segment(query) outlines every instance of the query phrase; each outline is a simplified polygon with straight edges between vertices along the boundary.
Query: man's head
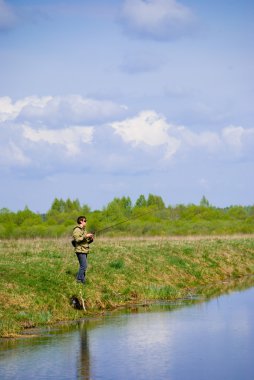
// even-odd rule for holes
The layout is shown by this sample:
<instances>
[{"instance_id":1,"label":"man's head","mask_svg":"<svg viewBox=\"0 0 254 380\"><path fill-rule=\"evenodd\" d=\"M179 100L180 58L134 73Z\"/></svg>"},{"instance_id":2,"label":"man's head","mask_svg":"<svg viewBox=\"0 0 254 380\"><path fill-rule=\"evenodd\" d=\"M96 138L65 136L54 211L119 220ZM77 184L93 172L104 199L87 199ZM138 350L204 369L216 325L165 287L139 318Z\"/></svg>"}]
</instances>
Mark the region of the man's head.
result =
<instances>
[{"instance_id":1,"label":"man's head","mask_svg":"<svg viewBox=\"0 0 254 380\"><path fill-rule=\"evenodd\" d=\"M84 225L86 222L86 217L84 216L79 216L77 219L77 223L81 225Z\"/></svg>"}]
</instances>

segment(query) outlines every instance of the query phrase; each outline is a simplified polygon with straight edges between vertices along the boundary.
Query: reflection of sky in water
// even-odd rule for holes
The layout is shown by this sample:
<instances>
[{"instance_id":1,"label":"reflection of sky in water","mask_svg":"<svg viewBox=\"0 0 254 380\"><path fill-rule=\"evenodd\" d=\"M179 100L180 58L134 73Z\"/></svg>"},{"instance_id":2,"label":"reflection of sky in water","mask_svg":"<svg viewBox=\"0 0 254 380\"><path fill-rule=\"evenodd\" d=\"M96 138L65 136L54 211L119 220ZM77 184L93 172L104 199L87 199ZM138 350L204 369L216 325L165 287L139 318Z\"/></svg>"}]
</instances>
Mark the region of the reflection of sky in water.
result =
<instances>
[{"instance_id":1,"label":"reflection of sky in water","mask_svg":"<svg viewBox=\"0 0 254 380\"><path fill-rule=\"evenodd\" d=\"M228 379L233 380L252 380L254 376L254 365L252 357L254 350L254 308L253 304L254 288L241 292L232 293L204 303L169 311L128 314L107 317L96 324L76 328L65 333L33 340L20 342L17 346L0 353L0 380L60 379L105 380L144 379L187 380L191 379L200 380Z\"/></svg>"},{"instance_id":2,"label":"reflection of sky in water","mask_svg":"<svg viewBox=\"0 0 254 380\"><path fill-rule=\"evenodd\" d=\"M251 356L254 348L254 338L253 323L254 319L252 301L254 290L250 290L242 293L234 293L229 296L224 296L205 303L167 313L155 313L141 314L128 316L127 325L106 326L102 329L95 330L92 336L90 347L94 347L95 357L95 362L99 363L99 368L94 372L102 374L102 368L110 363L107 374L105 379L159 379L250 379L254 378L254 367ZM100 346L101 339L105 343ZM123 363L121 368L117 363Z\"/></svg>"}]
</instances>

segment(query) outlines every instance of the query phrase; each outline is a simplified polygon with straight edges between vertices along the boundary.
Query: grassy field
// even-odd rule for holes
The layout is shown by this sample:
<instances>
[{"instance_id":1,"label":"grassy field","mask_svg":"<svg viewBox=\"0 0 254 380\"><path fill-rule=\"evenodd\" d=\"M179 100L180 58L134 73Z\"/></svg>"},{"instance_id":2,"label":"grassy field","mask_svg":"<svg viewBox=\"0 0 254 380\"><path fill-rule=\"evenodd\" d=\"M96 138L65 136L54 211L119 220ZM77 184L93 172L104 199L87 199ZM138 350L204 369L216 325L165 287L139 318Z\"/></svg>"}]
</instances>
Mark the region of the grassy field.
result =
<instances>
[{"instance_id":1,"label":"grassy field","mask_svg":"<svg viewBox=\"0 0 254 380\"><path fill-rule=\"evenodd\" d=\"M17 335L27 328L56 323L60 321L74 320L123 305L160 300L172 300L208 291L212 295L222 290L222 282L254 274L254 236L246 236L202 238L136 238L114 239L98 238L91 247L87 277L87 282L85 286L77 284L75 278L78 267L78 262L68 239L4 240L0 241L0 336L4 337ZM71 301L75 297L79 302L82 310L76 310Z\"/></svg>"}]
</instances>

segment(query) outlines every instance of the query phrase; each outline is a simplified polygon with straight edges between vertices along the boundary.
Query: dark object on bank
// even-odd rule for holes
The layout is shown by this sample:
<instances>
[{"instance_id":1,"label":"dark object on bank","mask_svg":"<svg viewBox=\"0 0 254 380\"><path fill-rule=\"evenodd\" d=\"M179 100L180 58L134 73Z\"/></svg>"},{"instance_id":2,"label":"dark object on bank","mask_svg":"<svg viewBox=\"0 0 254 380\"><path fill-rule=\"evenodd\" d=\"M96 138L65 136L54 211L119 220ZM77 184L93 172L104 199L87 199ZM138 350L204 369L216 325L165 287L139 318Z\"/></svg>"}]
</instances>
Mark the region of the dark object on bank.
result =
<instances>
[{"instance_id":1,"label":"dark object on bank","mask_svg":"<svg viewBox=\"0 0 254 380\"><path fill-rule=\"evenodd\" d=\"M77 297L73 295L70 299L70 303L72 307L73 306L74 308L78 310L82 310L83 309L83 305L82 304L78 298L79 297Z\"/></svg>"}]
</instances>

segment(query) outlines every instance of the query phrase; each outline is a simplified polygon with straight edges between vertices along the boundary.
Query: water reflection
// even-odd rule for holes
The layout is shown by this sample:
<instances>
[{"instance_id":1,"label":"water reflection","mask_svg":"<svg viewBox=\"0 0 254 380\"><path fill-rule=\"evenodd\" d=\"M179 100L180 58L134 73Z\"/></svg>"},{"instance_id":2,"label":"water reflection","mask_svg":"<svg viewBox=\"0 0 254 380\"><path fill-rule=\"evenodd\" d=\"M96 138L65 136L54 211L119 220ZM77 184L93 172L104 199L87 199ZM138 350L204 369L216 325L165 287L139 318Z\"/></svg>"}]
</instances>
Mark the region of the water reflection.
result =
<instances>
[{"instance_id":1,"label":"water reflection","mask_svg":"<svg viewBox=\"0 0 254 380\"><path fill-rule=\"evenodd\" d=\"M250 380L254 378L254 364L252 358L254 347L254 309L253 304L254 288L245 288L253 284L253 277L244 282L240 281L238 291L228 295L215 298L222 287L208 289L208 293L214 295L207 303L193 297L183 302L167 303L142 307L135 306L132 310L113 313L73 325L64 326L60 329L45 329L42 335L36 338L1 341L0 356L0 380L56 379L67 380L127 380L132 379L143 380L191 380L225 380ZM227 283L224 290L228 293L236 286L232 283Z\"/></svg>"},{"instance_id":2,"label":"water reflection","mask_svg":"<svg viewBox=\"0 0 254 380\"><path fill-rule=\"evenodd\" d=\"M86 325L83 321L80 326L80 351L78 356L77 357L77 379L80 380L89 380L91 379L90 368L90 363L89 342L89 333L87 329Z\"/></svg>"}]
</instances>

